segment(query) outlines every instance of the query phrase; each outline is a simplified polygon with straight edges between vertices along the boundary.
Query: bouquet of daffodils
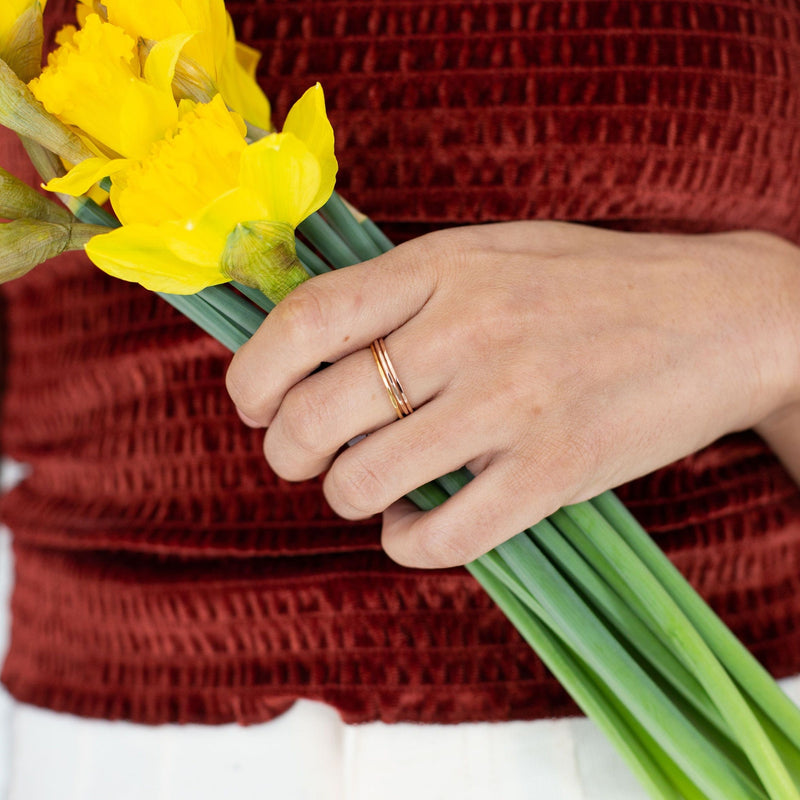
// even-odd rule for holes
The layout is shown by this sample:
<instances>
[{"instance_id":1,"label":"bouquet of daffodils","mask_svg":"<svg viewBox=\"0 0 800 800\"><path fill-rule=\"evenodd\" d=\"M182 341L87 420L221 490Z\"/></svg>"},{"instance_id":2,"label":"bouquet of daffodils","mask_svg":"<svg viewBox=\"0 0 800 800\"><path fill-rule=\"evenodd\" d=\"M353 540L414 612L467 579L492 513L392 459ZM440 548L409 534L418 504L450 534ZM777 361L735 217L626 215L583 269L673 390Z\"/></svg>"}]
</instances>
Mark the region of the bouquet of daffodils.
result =
<instances>
[{"instance_id":1,"label":"bouquet of daffodils","mask_svg":"<svg viewBox=\"0 0 800 800\"><path fill-rule=\"evenodd\" d=\"M15 278L63 251L81 249L104 271L154 290L233 351L246 341L275 304L308 277L382 254L392 245L376 226L335 194L334 138L319 85L309 89L291 109L281 132L273 131L268 103L253 78L258 55L238 42L222 0L78 0L75 27L64 28L41 70L43 0L4 0L0 13L0 123L19 134L53 201L0 169L0 244L4 257L0 280ZM800 800L800 712L683 578L611 492L593 500L565 508L467 566L587 714L605 731L654 798L713 798L719 800ZM410 498L422 509L431 509L464 486L471 476L462 470L419 488Z\"/></svg>"}]
</instances>

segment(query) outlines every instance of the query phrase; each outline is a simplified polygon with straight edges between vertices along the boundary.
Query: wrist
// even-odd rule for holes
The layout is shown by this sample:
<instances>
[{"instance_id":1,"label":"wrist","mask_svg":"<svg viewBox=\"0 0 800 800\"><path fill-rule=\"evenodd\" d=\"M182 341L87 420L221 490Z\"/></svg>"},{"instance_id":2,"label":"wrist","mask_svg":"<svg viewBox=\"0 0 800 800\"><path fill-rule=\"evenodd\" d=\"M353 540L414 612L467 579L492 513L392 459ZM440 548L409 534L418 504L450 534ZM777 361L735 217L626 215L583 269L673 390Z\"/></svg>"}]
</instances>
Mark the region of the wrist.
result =
<instances>
[{"instance_id":1,"label":"wrist","mask_svg":"<svg viewBox=\"0 0 800 800\"><path fill-rule=\"evenodd\" d=\"M746 284L748 288L742 312L751 317L752 352L751 411L750 426L770 428L780 420L795 419L800 409L800 248L788 241L772 234L758 231L744 231L730 234L739 256L751 278Z\"/></svg>"},{"instance_id":2,"label":"wrist","mask_svg":"<svg viewBox=\"0 0 800 800\"><path fill-rule=\"evenodd\" d=\"M800 486L800 249L792 243L773 235L759 232L743 232L748 239L748 246L764 257L754 261L754 266L776 276L767 308L766 328L773 341L775 357L772 378L765 378L764 383L773 386L773 394L767 405L767 413L758 417L753 427L781 461L791 476Z\"/></svg>"},{"instance_id":3,"label":"wrist","mask_svg":"<svg viewBox=\"0 0 800 800\"><path fill-rule=\"evenodd\" d=\"M755 427L756 431L781 461L786 469L800 486L800 403L783 407L765 419Z\"/></svg>"}]
</instances>

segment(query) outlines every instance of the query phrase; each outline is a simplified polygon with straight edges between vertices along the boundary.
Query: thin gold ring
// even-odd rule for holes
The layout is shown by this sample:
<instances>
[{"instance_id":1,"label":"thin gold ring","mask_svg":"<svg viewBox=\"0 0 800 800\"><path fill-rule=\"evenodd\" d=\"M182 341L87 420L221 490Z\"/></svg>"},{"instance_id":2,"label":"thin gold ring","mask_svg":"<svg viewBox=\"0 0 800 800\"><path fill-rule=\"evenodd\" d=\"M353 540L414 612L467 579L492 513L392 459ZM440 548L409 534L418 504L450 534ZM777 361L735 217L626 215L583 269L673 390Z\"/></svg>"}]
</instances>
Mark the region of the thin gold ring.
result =
<instances>
[{"instance_id":1,"label":"thin gold ring","mask_svg":"<svg viewBox=\"0 0 800 800\"><path fill-rule=\"evenodd\" d=\"M412 413L413 409L404 391L387 351L384 339L380 337L371 343L370 348L382 381L386 389L391 403L398 417L402 418Z\"/></svg>"}]
</instances>

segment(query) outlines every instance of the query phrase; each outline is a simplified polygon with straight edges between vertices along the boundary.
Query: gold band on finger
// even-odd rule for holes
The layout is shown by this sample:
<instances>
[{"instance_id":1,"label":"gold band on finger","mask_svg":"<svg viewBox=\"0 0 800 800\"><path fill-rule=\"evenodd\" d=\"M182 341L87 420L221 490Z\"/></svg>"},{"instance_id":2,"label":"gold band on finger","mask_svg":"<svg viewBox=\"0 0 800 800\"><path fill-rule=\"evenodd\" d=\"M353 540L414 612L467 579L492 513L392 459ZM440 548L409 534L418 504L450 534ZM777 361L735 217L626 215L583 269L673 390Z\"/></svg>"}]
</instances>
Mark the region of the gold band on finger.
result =
<instances>
[{"instance_id":1,"label":"gold band on finger","mask_svg":"<svg viewBox=\"0 0 800 800\"><path fill-rule=\"evenodd\" d=\"M381 378L393 407L398 417L402 418L412 413L413 409L404 391L387 351L384 339L380 337L371 343L370 348Z\"/></svg>"}]
</instances>

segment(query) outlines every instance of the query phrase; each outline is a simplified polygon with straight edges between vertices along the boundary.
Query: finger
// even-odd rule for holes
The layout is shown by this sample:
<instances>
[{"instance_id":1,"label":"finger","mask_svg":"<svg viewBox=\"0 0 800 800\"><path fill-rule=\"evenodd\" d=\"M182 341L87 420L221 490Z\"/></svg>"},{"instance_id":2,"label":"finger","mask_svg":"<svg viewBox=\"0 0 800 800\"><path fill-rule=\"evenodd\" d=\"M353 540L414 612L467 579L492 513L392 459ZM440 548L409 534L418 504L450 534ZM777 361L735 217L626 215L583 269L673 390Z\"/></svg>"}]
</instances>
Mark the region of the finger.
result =
<instances>
[{"instance_id":1,"label":"finger","mask_svg":"<svg viewBox=\"0 0 800 800\"><path fill-rule=\"evenodd\" d=\"M426 512L416 511L404 501L391 506L384 512L382 542L384 549L393 560L405 566L428 568L442 568L466 564L539 521L562 505L556 498L542 497L531 503L519 502L531 489L512 473L506 462L498 459L460 491L436 508ZM512 504L506 498L516 498Z\"/></svg>"},{"instance_id":2,"label":"finger","mask_svg":"<svg viewBox=\"0 0 800 800\"><path fill-rule=\"evenodd\" d=\"M366 348L344 358L293 386L286 394L266 433L264 445L265 455L275 473L288 480L303 480L319 474L328 468L335 454L345 444L361 434L373 432L397 419L372 353ZM411 405L417 409L441 392L452 377L455 366L440 340L426 335L426 324L417 317L387 338L386 345Z\"/></svg>"},{"instance_id":3,"label":"finger","mask_svg":"<svg viewBox=\"0 0 800 800\"><path fill-rule=\"evenodd\" d=\"M434 288L434 270L427 268L429 247L420 240L408 243L372 261L316 277L298 287L270 313L253 337L235 354L228 371L227 386L234 403L248 418L268 426L287 390L317 368L320 363L335 361L368 345L371 341L396 329L412 317L425 305Z\"/></svg>"},{"instance_id":4,"label":"finger","mask_svg":"<svg viewBox=\"0 0 800 800\"><path fill-rule=\"evenodd\" d=\"M465 411L461 400L441 396L409 416L388 425L340 454L330 467L323 484L326 499L337 514L348 519L362 519L384 510L392 503L417 487L446 473L459 468L493 446L490 426L482 425L474 411Z\"/></svg>"}]
</instances>

